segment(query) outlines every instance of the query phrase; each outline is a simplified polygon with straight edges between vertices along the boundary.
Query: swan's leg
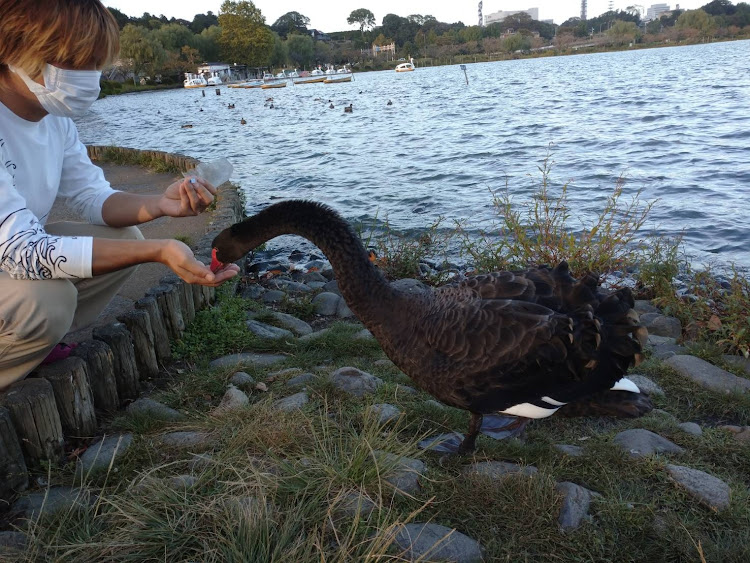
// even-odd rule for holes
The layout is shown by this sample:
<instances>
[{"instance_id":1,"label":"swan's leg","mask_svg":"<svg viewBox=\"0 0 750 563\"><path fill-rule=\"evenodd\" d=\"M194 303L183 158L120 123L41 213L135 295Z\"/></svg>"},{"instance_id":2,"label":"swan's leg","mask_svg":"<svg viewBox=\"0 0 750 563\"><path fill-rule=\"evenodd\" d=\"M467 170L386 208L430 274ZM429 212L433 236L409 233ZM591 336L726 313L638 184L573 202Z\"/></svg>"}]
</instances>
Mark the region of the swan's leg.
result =
<instances>
[{"instance_id":1,"label":"swan's leg","mask_svg":"<svg viewBox=\"0 0 750 563\"><path fill-rule=\"evenodd\" d=\"M471 416L468 432L466 436L459 446L457 452L461 455L465 455L473 453L476 448L475 442L482 426L483 415L478 413L472 413Z\"/></svg>"},{"instance_id":2,"label":"swan's leg","mask_svg":"<svg viewBox=\"0 0 750 563\"><path fill-rule=\"evenodd\" d=\"M521 434L530 420L529 418L513 416L497 415L485 415L483 424L480 429L481 433L498 440L516 437Z\"/></svg>"},{"instance_id":3,"label":"swan's leg","mask_svg":"<svg viewBox=\"0 0 750 563\"><path fill-rule=\"evenodd\" d=\"M645 415L653 409L653 404L647 394L616 390L608 390L582 400L569 403L558 410L555 415L569 417L598 416L609 416L621 418L635 418Z\"/></svg>"}]
</instances>

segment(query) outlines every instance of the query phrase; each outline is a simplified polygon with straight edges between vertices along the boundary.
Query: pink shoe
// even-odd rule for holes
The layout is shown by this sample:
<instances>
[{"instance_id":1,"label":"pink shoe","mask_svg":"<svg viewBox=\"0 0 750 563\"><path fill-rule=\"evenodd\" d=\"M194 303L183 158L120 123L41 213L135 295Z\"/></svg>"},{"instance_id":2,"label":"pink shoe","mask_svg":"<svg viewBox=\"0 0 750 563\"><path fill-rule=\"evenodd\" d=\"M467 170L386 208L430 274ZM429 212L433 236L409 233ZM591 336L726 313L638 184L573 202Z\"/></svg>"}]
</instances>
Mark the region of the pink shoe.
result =
<instances>
[{"instance_id":1,"label":"pink shoe","mask_svg":"<svg viewBox=\"0 0 750 563\"><path fill-rule=\"evenodd\" d=\"M75 348L79 345L75 343L70 345L63 343L59 343L54 347L48 355L41 363L41 365L44 365L56 362L62 360L66 358L70 355L74 348Z\"/></svg>"}]
</instances>

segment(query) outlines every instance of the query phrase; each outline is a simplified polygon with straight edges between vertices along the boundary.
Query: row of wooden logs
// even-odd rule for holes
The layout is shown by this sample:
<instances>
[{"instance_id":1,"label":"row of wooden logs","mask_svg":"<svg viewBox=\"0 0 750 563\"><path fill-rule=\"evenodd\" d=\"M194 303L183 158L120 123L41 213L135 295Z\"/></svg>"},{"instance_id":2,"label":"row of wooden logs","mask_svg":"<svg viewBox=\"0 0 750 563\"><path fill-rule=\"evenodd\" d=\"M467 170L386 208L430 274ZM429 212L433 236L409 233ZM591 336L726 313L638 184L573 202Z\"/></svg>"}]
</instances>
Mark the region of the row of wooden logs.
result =
<instances>
[{"instance_id":1,"label":"row of wooden logs","mask_svg":"<svg viewBox=\"0 0 750 563\"><path fill-rule=\"evenodd\" d=\"M29 377L12 385L0 398L0 504L28 486L28 468L40 468L44 462L58 463L63 459L65 438L72 442L94 436L97 428L97 414L111 413L139 396L140 381L158 375L160 363L167 362L171 356L170 341L179 339L198 311L215 301L214 288L186 284L175 275L168 275L135 304L135 309L119 317L118 322L93 329L93 340L82 342L67 359L39 368Z\"/></svg>"}]
</instances>

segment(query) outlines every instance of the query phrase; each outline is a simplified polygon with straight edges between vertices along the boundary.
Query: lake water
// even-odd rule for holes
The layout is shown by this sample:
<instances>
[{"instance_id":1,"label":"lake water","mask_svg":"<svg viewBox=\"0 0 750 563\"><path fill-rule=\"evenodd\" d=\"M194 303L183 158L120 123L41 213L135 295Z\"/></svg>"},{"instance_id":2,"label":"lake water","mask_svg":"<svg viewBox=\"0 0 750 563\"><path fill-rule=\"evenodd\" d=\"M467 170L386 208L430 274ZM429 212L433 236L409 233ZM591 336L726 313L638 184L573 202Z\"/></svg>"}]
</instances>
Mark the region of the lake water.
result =
<instances>
[{"instance_id":1,"label":"lake water","mask_svg":"<svg viewBox=\"0 0 750 563\"><path fill-rule=\"evenodd\" d=\"M352 83L301 85L272 90L222 88L220 97L213 90L177 90L109 97L99 101L78 123L83 142L176 152L206 160L226 155L236 167L232 179L243 187L251 213L278 199L302 197L329 203L350 220L370 223L387 218L394 229L409 230L428 226L435 218L468 219L474 227L488 224L494 216L490 190L506 187L521 201L532 193L541 177L537 169L550 149L554 185L569 182L573 227L600 210L620 175L626 176L626 195L642 190L642 200L658 199L646 226L663 234L685 233L686 251L696 258L750 264L750 41L695 46L466 65L469 85L458 65L417 69L414 73L377 72L356 74ZM353 113L343 113L347 104L353 104Z\"/></svg>"}]
</instances>

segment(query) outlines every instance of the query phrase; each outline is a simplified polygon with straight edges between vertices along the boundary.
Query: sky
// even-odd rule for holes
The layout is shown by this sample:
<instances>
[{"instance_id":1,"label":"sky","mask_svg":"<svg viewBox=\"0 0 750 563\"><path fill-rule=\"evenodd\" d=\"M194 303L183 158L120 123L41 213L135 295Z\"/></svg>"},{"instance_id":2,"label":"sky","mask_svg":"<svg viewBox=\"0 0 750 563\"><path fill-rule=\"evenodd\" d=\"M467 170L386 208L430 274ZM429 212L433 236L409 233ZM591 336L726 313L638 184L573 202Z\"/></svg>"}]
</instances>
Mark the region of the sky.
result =
<instances>
[{"instance_id":1,"label":"sky","mask_svg":"<svg viewBox=\"0 0 750 563\"><path fill-rule=\"evenodd\" d=\"M467 25L476 25L478 21L477 8L479 0L326 0L322 1L300 0L254 0L254 4L260 9L270 26L276 19L287 12L296 11L310 19L310 27L326 32L341 31L357 28L347 24L346 19L354 9L366 8L372 11L379 26L384 16L391 13L404 17L412 14L433 15L440 21L450 23L461 21ZM153 15L180 18L192 21L194 15L211 11L217 15L223 0L103 0L103 4L117 9L129 16L141 16L145 11ZM483 11L484 15L502 10L516 10L539 7L539 19L553 19L558 25L571 17L580 15L580 0L484 0ZM608 10L609 0L588 0L588 18L594 17ZM680 0L680 9L695 9L705 4L710 0ZM614 0L614 9L623 9L644 0ZM642 5L646 8L657 2L645 0ZM659 0L675 8L676 2Z\"/></svg>"}]
</instances>

